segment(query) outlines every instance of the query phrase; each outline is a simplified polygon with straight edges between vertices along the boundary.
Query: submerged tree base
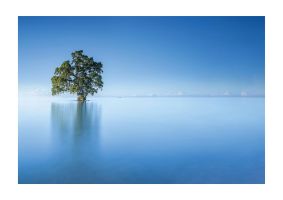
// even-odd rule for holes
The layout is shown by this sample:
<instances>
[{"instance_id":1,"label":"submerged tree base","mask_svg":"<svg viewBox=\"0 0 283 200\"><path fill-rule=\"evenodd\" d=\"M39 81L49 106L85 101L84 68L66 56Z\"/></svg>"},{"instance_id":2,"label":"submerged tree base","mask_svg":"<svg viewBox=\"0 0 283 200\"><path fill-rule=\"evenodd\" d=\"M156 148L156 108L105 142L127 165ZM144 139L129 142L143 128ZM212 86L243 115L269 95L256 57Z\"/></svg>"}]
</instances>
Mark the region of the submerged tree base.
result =
<instances>
[{"instance_id":1,"label":"submerged tree base","mask_svg":"<svg viewBox=\"0 0 283 200\"><path fill-rule=\"evenodd\" d=\"M86 99L86 97L84 96L78 96L77 99L79 101L85 101Z\"/></svg>"}]
</instances>

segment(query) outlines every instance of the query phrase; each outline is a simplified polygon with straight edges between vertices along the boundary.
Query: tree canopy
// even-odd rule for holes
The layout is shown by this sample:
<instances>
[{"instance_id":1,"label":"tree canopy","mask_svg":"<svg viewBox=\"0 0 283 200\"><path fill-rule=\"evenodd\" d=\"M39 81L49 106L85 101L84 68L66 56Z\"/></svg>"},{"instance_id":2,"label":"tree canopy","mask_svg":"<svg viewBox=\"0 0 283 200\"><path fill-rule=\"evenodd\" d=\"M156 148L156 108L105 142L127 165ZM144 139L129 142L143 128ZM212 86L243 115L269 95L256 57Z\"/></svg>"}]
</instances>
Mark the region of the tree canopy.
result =
<instances>
[{"instance_id":1,"label":"tree canopy","mask_svg":"<svg viewBox=\"0 0 283 200\"><path fill-rule=\"evenodd\" d=\"M83 54L82 50L73 52L71 55L72 57L71 63L69 60L63 62L59 68L58 66L55 70L54 75L51 79L52 83L52 95L56 95L61 93L68 92L72 94L77 94L78 100L82 101L86 100L87 95L89 94L93 95L98 92L99 89L102 90L103 86L102 76L103 70L102 71L103 66L101 62L95 62L93 58Z\"/></svg>"}]
</instances>

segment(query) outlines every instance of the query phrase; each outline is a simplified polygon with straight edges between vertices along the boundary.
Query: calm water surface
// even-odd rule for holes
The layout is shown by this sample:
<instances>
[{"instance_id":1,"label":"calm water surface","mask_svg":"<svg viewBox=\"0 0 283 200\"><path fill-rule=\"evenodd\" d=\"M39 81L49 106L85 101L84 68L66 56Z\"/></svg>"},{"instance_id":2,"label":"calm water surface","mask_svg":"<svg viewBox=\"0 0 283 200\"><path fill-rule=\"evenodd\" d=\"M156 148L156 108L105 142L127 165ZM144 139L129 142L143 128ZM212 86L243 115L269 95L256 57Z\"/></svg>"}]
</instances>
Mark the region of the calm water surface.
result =
<instances>
[{"instance_id":1,"label":"calm water surface","mask_svg":"<svg viewBox=\"0 0 283 200\"><path fill-rule=\"evenodd\" d=\"M19 165L18 169L19 183L264 183L264 159L264 98L98 98L81 104L71 99L54 99L40 98L28 99L20 98L19 105Z\"/></svg>"}]
</instances>

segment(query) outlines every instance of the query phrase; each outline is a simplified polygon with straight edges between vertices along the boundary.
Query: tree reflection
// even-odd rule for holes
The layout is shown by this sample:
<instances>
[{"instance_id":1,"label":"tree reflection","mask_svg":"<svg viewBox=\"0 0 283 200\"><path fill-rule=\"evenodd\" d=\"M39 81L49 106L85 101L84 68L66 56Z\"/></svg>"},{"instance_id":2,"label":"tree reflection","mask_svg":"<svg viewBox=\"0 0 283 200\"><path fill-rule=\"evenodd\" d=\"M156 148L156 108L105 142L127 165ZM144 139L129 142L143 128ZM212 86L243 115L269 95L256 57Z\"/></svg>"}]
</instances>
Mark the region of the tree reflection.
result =
<instances>
[{"instance_id":1,"label":"tree reflection","mask_svg":"<svg viewBox=\"0 0 283 200\"><path fill-rule=\"evenodd\" d=\"M70 144L82 146L83 145L88 146L86 145L97 146L98 144L100 131L100 127L101 109L96 103L90 102L77 102L73 103L51 103L51 119L53 136L58 138L52 141L61 141L62 145Z\"/></svg>"}]
</instances>

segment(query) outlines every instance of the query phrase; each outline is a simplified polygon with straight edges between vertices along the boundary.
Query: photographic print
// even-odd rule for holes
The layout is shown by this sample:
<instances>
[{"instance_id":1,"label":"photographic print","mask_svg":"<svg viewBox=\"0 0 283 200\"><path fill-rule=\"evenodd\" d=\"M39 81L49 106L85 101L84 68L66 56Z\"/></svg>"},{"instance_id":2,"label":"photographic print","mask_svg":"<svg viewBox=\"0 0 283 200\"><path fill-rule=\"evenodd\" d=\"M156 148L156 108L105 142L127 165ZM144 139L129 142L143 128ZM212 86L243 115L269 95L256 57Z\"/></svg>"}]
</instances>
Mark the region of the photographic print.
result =
<instances>
[{"instance_id":1,"label":"photographic print","mask_svg":"<svg viewBox=\"0 0 283 200\"><path fill-rule=\"evenodd\" d=\"M62 17L18 16L18 80L19 84L18 125L18 184L265 184L265 16L181 16L101 17L97 16L89 17Z\"/></svg>"}]
</instances>

